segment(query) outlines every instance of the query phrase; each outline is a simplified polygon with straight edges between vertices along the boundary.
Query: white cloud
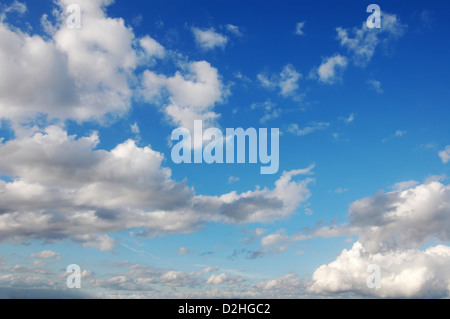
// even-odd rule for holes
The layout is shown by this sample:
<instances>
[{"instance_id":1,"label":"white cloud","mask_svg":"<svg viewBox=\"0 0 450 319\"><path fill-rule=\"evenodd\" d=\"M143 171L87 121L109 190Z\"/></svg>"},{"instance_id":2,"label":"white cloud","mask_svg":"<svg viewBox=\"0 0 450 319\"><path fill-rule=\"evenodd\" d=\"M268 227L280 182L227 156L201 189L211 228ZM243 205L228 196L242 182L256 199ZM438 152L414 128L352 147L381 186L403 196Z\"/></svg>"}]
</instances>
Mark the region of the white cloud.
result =
<instances>
[{"instance_id":1,"label":"white cloud","mask_svg":"<svg viewBox=\"0 0 450 319\"><path fill-rule=\"evenodd\" d=\"M298 124L290 124L288 127L288 132L294 135L299 136L305 136L320 130L324 130L330 126L330 124L325 122L320 122L316 123L313 123L309 126L305 127L301 129L299 128Z\"/></svg>"},{"instance_id":2,"label":"white cloud","mask_svg":"<svg viewBox=\"0 0 450 319\"><path fill-rule=\"evenodd\" d=\"M213 111L214 106L222 101L228 94L227 90L222 83L217 69L213 67L206 61L192 62L185 65L186 72L183 76L179 71L172 77L166 77L162 75L158 75L153 72L148 70L144 72L143 81L144 97L149 101L153 101L161 97L164 88L168 94L167 101L163 102L163 109L175 125L184 127L192 130L193 126L194 120L202 120L206 122L205 126L210 125L220 116Z\"/></svg>"},{"instance_id":3,"label":"white cloud","mask_svg":"<svg viewBox=\"0 0 450 319\"><path fill-rule=\"evenodd\" d=\"M330 264L319 267L313 275L313 282L309 290L314 293L344 293L384 297L412 297L416 298L433 297L448 297L450 289L449 271L450 257L450 246L439 245L422 250L417 249L424 245L428 239L432 238L445 242L450 241L450 219L448 215L450 207L450 186L446 186L434 180L415 186L416 182L411 181L394 185L398 190L387 193L379 192L372 197L367 197L350 204L348 224L327 226L313 231L311 235L298 234L293 240L303 240L319 236L326 237L359 235L359 239L350 250L345 250ZM367 267L370 263L381 267L381 289L367 289Z\"/></svg>"},{"instance_id":4,"label":"white cloud","mask_svg":"<svg viewBox=\"0 0 450 319\"><path fill-rule=\"evenodd\" d=\"M131 128L132 133L137 134L137 135L140 134L140 129L138 124L137 123L136 121L135 123L134 123L130 125L130 130Z\"/></svg>"},{"instance_id":5,"label":"white cloud","mask_svg":"<svg viewBox=\"0 0 450 319\"><path fill-rule=\"evenodd\" d=\"M147 147L139 148L132 139L118 145L110 151L96 150L100 138L95 132L89 137L78 138L69 135L60 127L52 126L31 136L9 141L0 145L0 175L15 176L11 182L0 181L0 200L2 204L2 213L0 217L0 239L4 241L34 239L57 240L67 238L103 250L112 250L115 241L108 233L138 228L143 230L136 235L147 236L168 233L184 233L196 230L207 222L249 223L270 221L284 218L294 213L300 203L308 199L310 195L308 185L314 181L311 177L298 181L292 180L298 175L311 174L313 167L286 172L277 180L273 189L264 188L242 193L233 192L219 196L196 195L184 182L179 183L172 180L170 169L161 166L163 155Z\"/></svg>"},{"instance_id":6,"label":"white cloud","mask_svg":"<svg viewBox=\"0 0 450 319\"><path fill-rule=\"evenodd\" d=\"M164 47L155 40L149 36L145 36L139 40L140 46L144 49L146 54L145 57L148 58L155 57L160 58L164 58L164 57L166 53Z\"/></svg>"},{"instance_id":7,"label":"white cloud","mask_svg":"<svg viewBox=\"0 0 450 319\"><path fill-rule=\"evenodd\" d=\"M228 41L227 37L218 33L212 28L203 30L195 27L191 28L195 38L195 40L197 45L204 50L211 50L217 48L225 48Z\"/></svg>"},{"instance_id":8,"label":"white cloud","mask_svg":"<svg viewBox=\"0 0 450 319\"><path fill-rule=\"evenodd\" d=\"M284 96L289 96L293 94L298 88L298 81L302 76L303 75L298 72L295 69L292 65L289 64L285 66L280 74L280 78L279 85L281 90L281 94Z\"/></svg>"},{"instance_id":9,"label":"white cloud","mask_svg":"<svg viewBox=\"0 0 450 319\"><path fill-rule=\"evenodd\" d=\"M341 46L347 48L352 55L353 60L356 65L363 66L367 65L372 58L378 46L382 44L386 47L391 41L400 37L404 34L407 26L401 23L398 19L396 15L386 13L382 13L382 28L376 29L369 29L364 21L361 28L354 28L351 30L339 27L336 29L337 33L337 37L340 42Z\"/></svg>"},{"instance_id":10,"label":"white cloud","mask_svg":"<svg viewBox=\"0 0 450 319\"><path fill-rule=\"evenodd\" d=\"M384 253L369 254L364 251L364 247L360 242L356 242L350 250L345 250L330 264L321 266L314 272L312 285L309 290L316 293L358 293L364 295L370 295L385 298L440 298L449 296L450 286L450 270L448 266L450 262L450 247L442 245L429 248L424 251L415 250L391 251ZM371 264L379 265L381 269L381 288L371 290L367 286L367 279L369 275L366 268Z\"/></svg>"},{"instance_id":11,"label":"white cloud","mask_svg":"<svg viewBox=\"0 0 450 319\"><path fill-rule=\"evenodd\" d=\"M447 147L442 151L439 152L439 156L444 164L448 163L450 160L450 144L449 146L445 146Z\"/></svg>"},{"instance_id":12,"label":"white cloud","mask_svg":"<svg viewBox=\"0 0 450 319\"><path fill-rule=\"evenodd\" d=\"M102 10L112 2L105 0L89 1L85 0L59 0L55 2L58 8L56 25L51 25L46 17L42 17L42 22L45 28L50 34L51 38L46 40L38 35L30 35L0 22L0 38L5 39L0 44L0 66L2 73L0 80L0 117L20 121L34 116L40 113L47 114L51 118L65 119L70 118L80 121L89 120L102 120L106 114L120 114L127 111L133 94L129 84L134 77L133 73L138 64L138 56L133 48L134 38L133 30L126 27L122 18L107 18ZM79 4L83 9L83 27L79 29L68 29L65 23L65 8L72 3Z\"/></svg>"},{"instance_id":13,"label":"white cloud","mask_svg":"<svg viewBox=\"0 0 450 319\"><path fill-rule=\"evenodd\" d=\"M241 37L243 35L241 29L237 26L230 24L226 24L228 25L225 25L226 30L231 33L235 35L236 36Z\"/></svg>"},{"instance_id":14,"label":"white cloud","mask_svg":"<svg viewBox=\"0 0 450 319\"><path fill-rule=\"evenodd\" d=\"M324 59L323 63L318 67L317 72L320 81L325 83L332 84L339 80L341 71L345 69L348 63L347 58L338 54L334 55L334 56Z\"/></svg>"},{"instance_id":15,"label":"white cloud","mask_svg":"<svg viewBox=\"0 0 450 319\"><path fill-rule=\"evenodd\" d=\"M345 124L349 124L354 122L355 118L355 114L353 113L352 113L348 116L350 117L344 118L339 118L343 120Z\"/></svg>"},{"instance_id":16,"label":"white cloud","mask_svg":"<svg viewBox=\"0 0 450 319\"><path fill-rule=\"evenodd\" d=\"M29 258L50 259L60 259L60 253L55 252L50 250L45 250L38 253L36 253L30 254Z\"/></svg>"},{"instance_id":17,"label":"white cloud","mask_svg":"<svg viewBox=\"0 0 450 319\"><path fill-rule=\"evenodd\" d=\"M280 244L286 242L288 238L289 237L282 233L276 233L265 236L261 240L262 247L263 246L275 246Z\"/></svg>"},{"instance_id":18,"label":"white cloud","mask_svg":"<svg viewBox=\"0 0 450 319\"><path fill-rule=\"evenodd\" d=\"M243 281L244 280L240 277L234 277L224 273L220 274L217 274L219 275L213 274L211 275L206 282L206 284L211 285L220 285L222 284L235 285Z\"/></svg>"},{"instance_id":19,"label":"white cloud","mask_svg":"<svg viewBox=\"0 0 450 319\"><path fill-rule=\"evenodd\" d=\"M296 27L295 34L298 35L302 36L306 34L304 32L303 30L305 25L305 21L301 22L298 22L296 25Z\"/></svg>"}]
</instances>

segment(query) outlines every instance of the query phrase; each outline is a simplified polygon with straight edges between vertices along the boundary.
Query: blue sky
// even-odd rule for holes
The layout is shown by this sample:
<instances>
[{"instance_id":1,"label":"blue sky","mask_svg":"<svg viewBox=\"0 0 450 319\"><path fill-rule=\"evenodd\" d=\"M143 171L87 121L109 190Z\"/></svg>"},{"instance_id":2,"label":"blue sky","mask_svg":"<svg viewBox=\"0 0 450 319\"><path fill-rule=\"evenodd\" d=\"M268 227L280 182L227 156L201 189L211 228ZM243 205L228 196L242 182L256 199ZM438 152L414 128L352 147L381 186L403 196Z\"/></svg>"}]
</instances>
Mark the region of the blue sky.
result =
<instances>
[{"instance_id":1,"label":"blue sky","mask_svg":"<svg viewBox=\"0 0 450 319\"><path fill-rule=\"evenodd\" d=\"M391 297L449 297L450 240L449 131L450 70L449 5L444 1L377 1L382 11L380 30L366 26L368 1L120 1L98 0L12 1L0 4L0 141L0 298L19 295L109 298L210 297L346 297L350 296ZM179 127L191 128L194 120L202 120L211 128L280 128L280 169L275 175L260 175L260 164L174 164L171 158L170 132ZM82 289L71 290L66 287L66 266L77 263L82 269ZM371 290L366 284L368 264L378 264L381 269L381 288ZM81 10L81 28L69 28L66 8L76 3Z\"/></svg>"}]
</instances>

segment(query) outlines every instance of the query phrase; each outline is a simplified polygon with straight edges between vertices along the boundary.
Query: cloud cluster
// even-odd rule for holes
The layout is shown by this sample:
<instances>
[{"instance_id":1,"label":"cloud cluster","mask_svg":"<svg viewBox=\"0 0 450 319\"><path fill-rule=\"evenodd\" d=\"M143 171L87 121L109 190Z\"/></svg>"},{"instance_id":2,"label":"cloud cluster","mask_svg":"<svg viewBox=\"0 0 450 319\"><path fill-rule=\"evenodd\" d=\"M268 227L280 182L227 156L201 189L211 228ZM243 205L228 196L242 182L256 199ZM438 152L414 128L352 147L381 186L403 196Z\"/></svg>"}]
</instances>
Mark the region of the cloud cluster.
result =
<instances>
[{"instance_id":1,"label":"cloud cluster","mask_svg":"<svg viewBox=\"0 0 450 319\"><path fill-rule=\"evenodd\" d=\"M312 236L341 236L359 234L359 239L350 250L344 250L333 263L319 267L314 273L311 291L317 293L352 292L383 297L448 297L450 286L448 267L450 260L450 247L442 245L431 247L423 251L418 249L424 245L427 239L434 238L446 242L450 240L450 186L446 186L435 180L416 186L416 182L397 183L393 192L385 193L381 192L372 197L367 197L354 202L349 209L349 224L331 226L316 230ZM381 289L367 289L366 280L368 276L366 272L368 264L376 264L380 266L382 275Z\"/></svg>"},{"instance_id":2,"label":"cloud cluster","mask_svg":"<svg viewBox=\"0 0 450 319\"><path fill-rule=\"evenodd\" d=\"M136 228L145 229L138 234L151 237L157 233L190 232L210 221L220 221L232 223L266 222L286 217L294 213L301 203L310 197L308 186L314 179L308 178L298 181L293 180L296 175L310 174L313 167L283 173L272 189L259 189L238 194L233 192L219 196L196 195L184 182L177 182L171 179L171 170L162 166L163 155L147 147L139 148L132 139L118 145L110 151L95 150L100 140L96 131L87 137L78 138L69 134L59 126L50 126L41 132L0 144L0 174L14 177L11 182L0 181L0 197L2 204L0 215L0 240L42 239L51 240L66 238L103 250L110 250L114 247L115 239L103 234Z\"/></svg>"}]
</instances>

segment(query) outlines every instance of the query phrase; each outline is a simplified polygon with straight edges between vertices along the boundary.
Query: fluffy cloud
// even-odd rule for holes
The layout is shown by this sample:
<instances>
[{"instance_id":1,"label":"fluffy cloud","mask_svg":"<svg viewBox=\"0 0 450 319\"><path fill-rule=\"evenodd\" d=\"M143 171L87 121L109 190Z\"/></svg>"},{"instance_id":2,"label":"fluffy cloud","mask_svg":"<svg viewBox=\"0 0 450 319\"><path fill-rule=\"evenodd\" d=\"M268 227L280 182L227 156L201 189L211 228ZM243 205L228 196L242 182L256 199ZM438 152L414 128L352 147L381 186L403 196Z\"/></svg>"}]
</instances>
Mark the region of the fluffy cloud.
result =
<instances>
[{"instance_id":1,"label":"fluffy cloud","mask_svg":"<svg viewBox=\"0 0 450 319\"><path fill-rule=\"evenodd\" d=\"M144 97L149 101L154 101L160 99L164 99L163 104L163 109L175 125L181 126L189 129L193 129L194 120L203 120L207 124L213 122L220 116L213 112L213 107L227 96L227 91L220 79L219 72L206 61L192 62L185 65L186 72L183 76L179 71L172 77L168 77L160 75L148 70L144 72L143 79Z\"/></svg>"},{"instance_id":2,"label":"fluffy cloud","mask_svg":"<svg viewBox=\"0 0 450 319\"><path fill-rule=\"evenodd\" d=\"M0 22L0 64L3 74L0 80L0 117L16 120L21 120L43 113L52 118L84 120L101 119L107 114L119 114L128 110L133 93L129 83L138 64L138 57L133 45L135 40L132 30L126 27L122 19L106 17L103 10L112 2L108 0L97 0L93 1L83 0L72 1L66 0L57 0L56 25L51 25L47 18L42 18L52 39L46 40L38 35L31 35L10 27L6 24ZM70 29L65 25L65 10L68 4L78 4L82 9L82 29ZM160 49L154 49L155 43L148 37L140 42L150 54L161 55Z\"/></svg>"},{"instance_id":3,"label":"fluffy cloud","mask_svg":"<svg viewBox=\"0 0 450 319\"><path fill-rule=\"evenodd\" d=\"M450 160L450 144L449 146L445 146L447 147L442 151L439 152L439 156L444 164L448 163Z\"/></svg>"},{"instance_id":4,"label":"fluffy cloud","mask_svg":"<svg viewBox=\"0 0 450 319\"><path fill-rule=\"evenodd\" d=\"M212 28L204 30L194 27L192 29L195 39L197 45L204 50L211 50L217 48L225 48L228 41L227 37L222 35L218 33ZM236 31L235 27L230 29ZM231 28L226 28L229 29Z\"/></svg>"},{"instance_id":5,"label":"fluffy cloud","mask_svg":"<svg viewBox=\"0 0 450 319\"><path fill-rule=\"evenodd\" d=\"M334 56L324 59L323 63L318 67L317 72L318 77L320 81L326 83L331 84L335 82L340 79L340 72L345 69L348 63L347 58L338 54L334 55Z\"/></svg>"},{"instance_id":6,"label":"fluffy cloud","mask_svg":"<svg viewBox=\"0 0 450 319\"><path fill-rule=\"evenodd\" d=\"M382 28L376 29L378 28L370 29L368 28L366 22L363 22L361 28L354 28L350 30L339 27L336 29L337 33L337 37L342 47L346 48L352 55L353 60L356 65L363 66L368 64L372 58L378 46L382 44L386 47L391 41L400 37L404 34L407 26L400 22L396 15L386 13L382 13Z\"/></svg>"},{"instance_id":7,"label":"fluffy cloud","mask_svg":"<svg viewBox=\"0 0 450 319\"><path fill-rule=\"evenodd\" d=\"M148 36L146 36L139 40L140 45L145 51L145 58L152 58L150 57L162 58L165 56L166 52L163 46L157 42L157 41L152 38Z\"/></svg>"},{"instance_id":8,"label":"fluffy cloud","mask_svg":"<svg viewBox=\"0 0 450 319\"><path fill-rule=\"evenodd\" d=\"M333 263L319 267L314 273L311 291L317 293L328 293L343 292L373 295L381 297L448 297L450 286L448 267L450 260L450 247L441 245L422 250L417 250L431 237L445 242L450 240L450 186L446 186L437 181L430 181L415 187L416 182L397 183L394 187L395 191L387 193L380 192L372 197L367 197L354 202L349 209L349 224L326 227L316 230L312 236L342 236L358 234L359 239L350 250L344 250ZM368 289L366 283L368 275L366 271L369 264L375 264L381 266L381 289Z\"/></svg>"},{"instance_id":9,"label":"fluffy cloud","mask_svg":"<svg viewBox=\"0 0 450 319\"><path fill-rule=\"evenodd\" d=\"M372 197L368 197L357 201L352 204L349 211L350 225L360 230L360 240L366 249L372 253L389 249L418 247L424 243L427 238L434 237L444 241L450 240L450 218L448 213L450 209L450 186L446 186L438 182L429 182L409 189L387 193L380 193Z\"/></svg>"},{"instance_id":10,"label":"fluffy cloud","mask_svg":"<svg viewBox=\"0 0 450 319\"><path fill-rule=\"evenodd\" d=\"M57 126L51 126L31 136L9 141L0 145L0 174L14 177L11 182L0 181L0 199L2 203L0 218L0 240L42 239L53 240L69 238L86 246L92 246L101 250L112 250L115 242L107 233L136 228L145 229L139 235L152 236L158 233L190 232L210 221L220 221L232 223L265 222L286 217L294 213L298 206L310 196L308 185L314 180L310 178L293 182L294 176L311 173L313 167L283 173L272 189L259 189L238 194L233 192L219 196L196 195L184 182L172 181L170 169L161 166L163 155L147 147L139 148L132 139L118 145L111 151L95 150L100 138L94 131L89 137L76 138Z\"/></svg>"},{"instance_id":11,"label":"fluffy cloud","mask_svg":"<svg viewBox=\"0 0 450 319\"><path fill-rule=\"evenodd\" d=\"M345 250L330 264L321 266L314 272L312 285L309 290L316 293L355 293L386 298L412 297L417 298L440 298L449 296L450 288L450 270L448 266L450 262L450 247L442 245L429 248L424 251L416 250L394 251L372 254L367 253L360 242L356 242L350 250ZM367 279L370 274L366 271L371 264L379 265L381 272L381 288L371 289L367 287Z\"/></svg>"}]
</instances>

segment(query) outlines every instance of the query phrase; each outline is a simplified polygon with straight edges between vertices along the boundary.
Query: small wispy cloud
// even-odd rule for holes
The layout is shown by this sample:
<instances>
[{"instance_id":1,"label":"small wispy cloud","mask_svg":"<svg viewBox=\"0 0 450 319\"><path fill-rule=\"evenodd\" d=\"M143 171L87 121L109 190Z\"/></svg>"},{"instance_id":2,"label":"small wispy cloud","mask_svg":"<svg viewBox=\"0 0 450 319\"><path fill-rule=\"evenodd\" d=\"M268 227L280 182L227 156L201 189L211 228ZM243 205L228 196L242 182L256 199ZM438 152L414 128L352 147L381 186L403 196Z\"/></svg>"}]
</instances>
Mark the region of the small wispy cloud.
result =
<instances>
[{"instance_id":1,"label":"small wispy cloud","mask_svg":"<svg viewBox=\"0 0 450 319\"><path fill-rule=\"evenodd\" d=\"M338 188L334 190L334 193L338 194L342 194L348 192L349 190L349 189L341 187L338 187Z\"/></svg>"},{"instance_id":2,"label":"small wispy cloud","mask_svg":"<svg viewBox=\"0 0 450 319\"><path fill-rule=\"evenodd\" d=\"M315 132L318 131L326 129L330 126L330 123L324 122L320 122L316 123L313 123L310 125L303 128L299 128L298 124L293 123L289 125L287 131L292 134L298 136L305 136Z\"/></svg>"},{"instance_id":3,"label":"small wispy cloud","mask_svg":"<svg viewBox=\"0 0 450 319\"><path fill-rule=\"evenodd\" d=\"M296 25L295 34L298 35L302 36L305 35L304 30L303 31L306 22L304 21L302 22L300 22L296 23Z\"/></svg>"},{"instance_id":4,"label":"small wispy cloud","mask_svg":"<svg viewBox=\"0 0 450 319\"><path fill-rule=\"evenodd\" d=\"M239 181L240 179L239 177L231 176L230 176L228 180L228 183L231 184Z\"/></svg>"},{"instance_id":5,"label":"small wispy cloud","mask_svg":"<svg viewBox=\"0 0 450 319\"><path fill-rule=\"evenodd\" d=\"M407 131L401 130L397 130L395 133L390 136L386 138L382 139L382 142L385 143L391 139L395 138L399 138L405 136L407 133Z\"/></svg>"},{"instance_id":6,"label":"small wispy cloud","mask_svg":"<svg viewBox=\"0 0 450 319\"><path fill-rule=\"evenodd\" d=\"M188 249L184 247L180 247L177 251L179 254L186 255L194 253L194 251L190 249Z\"/></svg>"},{"instance_id":7,"label":"small wispy cloud","mask_svg":"<svg viewBox=\"0 0 450 319\"><path fill-rule=\"evenodd\" d=\"M377 80L373 79L369 79L367 82L370 88L376 92L381 94L385 92L384 91L381 86L381 82Z\"/></svg>"},{"instance_id":8,"label":"small wispy cloud","mask_svg":"<svg viewBox=\"0 0 450 319\"><path fill-rule=\"evenodd\" d=\"M241 30L238 26L230 24L226 24L228 25L225 25L225 29L229 32L238 37L241 37L243 34Z\"/></svg>"}]
</instances>

